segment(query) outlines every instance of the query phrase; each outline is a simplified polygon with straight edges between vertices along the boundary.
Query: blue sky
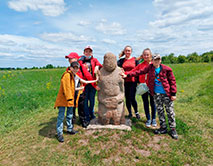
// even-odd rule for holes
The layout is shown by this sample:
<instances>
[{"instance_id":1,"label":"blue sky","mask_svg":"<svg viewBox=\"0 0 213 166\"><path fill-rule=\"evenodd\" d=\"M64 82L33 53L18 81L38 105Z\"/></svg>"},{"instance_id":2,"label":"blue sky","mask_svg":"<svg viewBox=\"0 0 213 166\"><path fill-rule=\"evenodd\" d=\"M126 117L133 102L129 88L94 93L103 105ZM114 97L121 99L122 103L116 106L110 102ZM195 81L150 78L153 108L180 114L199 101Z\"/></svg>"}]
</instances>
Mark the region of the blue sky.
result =
<instances>
[{"instance_id":1,"label":"blue sky","mask_svg":"<svg viewBox=\"0 0 213 166\"><path fill-rule=\"evenodd\" d=\"M102 63L105 52L112 52L117 56L126 45L131 45L133 49L133 56L139 56L143 50L148 47L154 52L159 52L162 56L173 52L176 55L182 54L186 55L193 52L202 53L208 51L213 50L213 0L131 0L0 0L0 67L23 67L44 66L48 64L63 66L67 66L69 62L63 57L71 52L76 52L82 56L84 47L88 45L92 46L94 50L94 56Z\"/></svg>"}]
</instances>

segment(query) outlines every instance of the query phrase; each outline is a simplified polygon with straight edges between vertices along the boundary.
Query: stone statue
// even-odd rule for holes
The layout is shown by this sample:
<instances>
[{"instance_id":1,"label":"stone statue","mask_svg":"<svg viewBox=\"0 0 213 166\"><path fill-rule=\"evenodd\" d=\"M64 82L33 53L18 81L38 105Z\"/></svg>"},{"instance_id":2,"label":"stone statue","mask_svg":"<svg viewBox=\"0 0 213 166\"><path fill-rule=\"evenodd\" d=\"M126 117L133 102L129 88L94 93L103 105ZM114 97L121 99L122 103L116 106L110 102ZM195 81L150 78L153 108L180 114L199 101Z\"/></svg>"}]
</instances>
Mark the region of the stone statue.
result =
<instances>
[{"instance_id":1,"label":"stone statue","mask_svg":"<svg viewBox=\"0 0 213 166\"><path fill-rule=\"evenodd\" d=\"M124 81L120 75L118 74L122 72L121 70L122 69L117 66L117 60L115 55L111 53L106 53L104 57L103 67L101 69L99 73L99 77L98 86L100 89L98 92L98 102L99 100L98 107L98 123L99 123L103 125L111 124L116 125L125 124L124 100Z\"/></svg>"}]
</instances>

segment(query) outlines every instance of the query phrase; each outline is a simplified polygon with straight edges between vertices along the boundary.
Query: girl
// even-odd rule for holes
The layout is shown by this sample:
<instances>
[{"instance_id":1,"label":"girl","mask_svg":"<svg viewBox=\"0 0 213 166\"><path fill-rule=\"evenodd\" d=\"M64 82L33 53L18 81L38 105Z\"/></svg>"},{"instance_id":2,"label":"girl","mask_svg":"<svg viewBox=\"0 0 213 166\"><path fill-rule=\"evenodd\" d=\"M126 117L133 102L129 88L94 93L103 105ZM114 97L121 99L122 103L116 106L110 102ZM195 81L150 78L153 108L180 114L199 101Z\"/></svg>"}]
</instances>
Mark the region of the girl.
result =
<instances>
[{"instance_id":1,"label":"girl","mask_svg":"<svg viewBox=\"0 0 213 166\"><path fill-rule=\"evenodd\" d=\"M134 77L128 77L130 78L126 78L125 81L124 85L125 89L126 107L127 107L129 113L128 117L131 118L132 116L131 106L133 106L135 113L137 119L140 119L140 116L138 112L138 108L136 98L135 100L136 93L137 79ZM131 56L132 50L131 46L126 46L119 56L120 60L118 60L117 65L122 68L125 72L131 71L133 69L138 65L138 60L137 62L136 58ZM120 58L123 57L123 56L125 55L125 57L124 58Z\"/></svg>"}]
</instances>

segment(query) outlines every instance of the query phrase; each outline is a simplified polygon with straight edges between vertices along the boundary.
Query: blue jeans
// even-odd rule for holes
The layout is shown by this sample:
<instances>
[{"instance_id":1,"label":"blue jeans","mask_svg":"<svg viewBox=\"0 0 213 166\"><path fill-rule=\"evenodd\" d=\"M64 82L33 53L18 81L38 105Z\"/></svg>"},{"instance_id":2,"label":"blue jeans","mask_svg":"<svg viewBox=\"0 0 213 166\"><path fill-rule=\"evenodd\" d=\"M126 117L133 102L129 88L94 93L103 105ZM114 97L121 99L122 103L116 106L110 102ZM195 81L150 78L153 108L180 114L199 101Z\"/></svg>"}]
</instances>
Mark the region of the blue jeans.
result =
<instances>
[{"instance_id":1,"label":"blue jeans","mask_svg":"<svg viewBox=\"0 0 213 166\"><path fill-rule=\"evenodd\" d=\"M94 112L95 99L96 89L90 84L89 84L85 86L85 94L84 105L84 109L86 120L87 121L91 121L89 120L95 117Z\"/></svg>"},{"instance_id":2,"label":"blue jeans","mask_svg":"<svg viewBox=\"0 0 213 166\"><path fill-rule=\"evenodd\" d=\"M58 107L59 109L58 115L56 128L57 132L58 135L62 135L63 133L63 123L65 111L65 107ZM67 125L67 131L72 131L73 127L72 123L73 111L73 107L67 107L66 121Z\"/></svg>"},{"instance_id":3,"label":"blue jeans","mask_svg":"<svg viewBox=\"0 0 213 166\"><path fill-rule=\"evenodd\" d=\"M153 96L151 96L151 94L147 92L146 93L142 95L143 102L144 108L145 113L147 120L151 120L150 116L149 105L151 105L152 119L156 119L156 109ZM150 102L149 103L148 97L150 98Z\"/></svg>"}]
</instances>

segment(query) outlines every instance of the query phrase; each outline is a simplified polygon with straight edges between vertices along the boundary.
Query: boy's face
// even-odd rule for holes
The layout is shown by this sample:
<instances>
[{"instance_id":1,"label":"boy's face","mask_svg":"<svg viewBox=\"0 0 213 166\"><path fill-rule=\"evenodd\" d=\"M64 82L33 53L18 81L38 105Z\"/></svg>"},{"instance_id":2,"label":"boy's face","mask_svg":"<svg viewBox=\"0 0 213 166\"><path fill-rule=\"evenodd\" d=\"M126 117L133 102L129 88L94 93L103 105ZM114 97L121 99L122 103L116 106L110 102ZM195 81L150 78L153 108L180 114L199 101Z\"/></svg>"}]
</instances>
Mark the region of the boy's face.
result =
<instances>
[{"instance_id":1,"label":"boy's face","mask_svg":"<svg viewBox=\"0 0 213 166\"><path fill-rule=\"evenodd\" d=\"M74 73L72 74L76 74L78 72L79 68L77 67L70 67L70 70Z\"/></svg>"},{"instance_id":2,"label":"boy's face","mask_svg":"<svg viewBox=\"0 0 213 166\"><path fill-rule=\"evenodd\" d=\"M156 69L157 68L159 67L161 63L161 59L159 58L152 60L153 65Z\"/></svg>"},{"instance_id":3,"label":"boy's face","mask_svg":"<svg viewBox=\"0 0 213 166\"><path fill-rule=\"evenodd\" d=\"M89 49L85 49L84 51L84 55L87 57L93 56L92 55L92 50L88 48Z\"/></svg>"},{"instance_id":4,"label":"boy's face","mask_svg":"<svg viewBox=\"0 0 213 166\"><path fill-rule=\"evenodd\" d=\"M77 61L77 59L75 58L69 58L68 60L70 64L73 62Z\"/></svg>"}]
</instances>

